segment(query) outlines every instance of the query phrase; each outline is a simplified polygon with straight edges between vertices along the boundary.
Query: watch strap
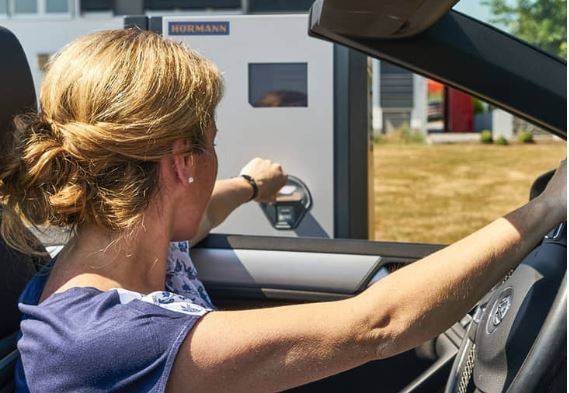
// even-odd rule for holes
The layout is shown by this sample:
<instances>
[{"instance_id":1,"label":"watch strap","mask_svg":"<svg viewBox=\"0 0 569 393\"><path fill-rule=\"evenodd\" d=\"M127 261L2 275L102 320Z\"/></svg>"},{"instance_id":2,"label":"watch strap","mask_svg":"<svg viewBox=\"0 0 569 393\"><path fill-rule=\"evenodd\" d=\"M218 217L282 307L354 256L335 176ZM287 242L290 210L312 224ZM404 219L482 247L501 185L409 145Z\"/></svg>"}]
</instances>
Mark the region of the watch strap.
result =
<instances>
[{"instance_id":1,"label":"watch strap","mask_svg":"<svg viewBox=\"0 0 569 393\"><path fill-rule=\"evenodd\" d=\"M256 182L253 177L250 176L245 174L241 174L240 176L246 180L248 181L248 182L251 186L253 190L253 193L249 201L253 200L258 196L259 190L258 186Z\"/></svg>"}]
</instances>

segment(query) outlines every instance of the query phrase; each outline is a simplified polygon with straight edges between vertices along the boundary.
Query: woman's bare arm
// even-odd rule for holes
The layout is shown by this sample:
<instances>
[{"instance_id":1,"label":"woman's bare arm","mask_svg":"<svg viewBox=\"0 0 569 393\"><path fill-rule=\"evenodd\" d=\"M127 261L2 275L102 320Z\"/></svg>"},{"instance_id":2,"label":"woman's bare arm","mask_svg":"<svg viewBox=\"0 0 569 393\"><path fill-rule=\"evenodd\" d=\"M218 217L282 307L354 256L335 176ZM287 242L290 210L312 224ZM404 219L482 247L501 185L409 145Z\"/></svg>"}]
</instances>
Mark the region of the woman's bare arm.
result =
<instances>
[{"instance_id":1,"label":"woman's bare arm","mask_svg":"<svg viewBox=\"0 0 569 393\"><path fill-rule=\"evenodd\" d=\"M253 192L251 185L241 176L230 179L216 181L209 205L203 217L197 232L193 239L189 239L191 244L196 244L208 235L211 230L219 225L237 208L250 200ZM254 178L259 188L259 193L255 201L265 202L273 199L278 191L286 182L287 177L284 173L280 165L264 159L254 158L241 170L241 174L248 174Z\"/></svg>"},{"instance_id":2,"label":"woman's bare arm","mask_svg":"<svg viewBox=\"0 0 569 393\"><path fill-rule=\"evenodd\" d=\"M354 298L334 302L288 306L257 310L213 312L204 316L186 339L177 357L169 382L169 390L173 392L214 392L230 390L234 392L255 392L278 391L297 386L349 369L374 359L385 358L409 349L442 332L461 317L511 269L515 267L551 228L566 218L566 169L563 163L544 194L521 208L497 220L462 240L390 275Z\"/></svg>"},{"instance_id":3,"label":"woman's bare arm","mask_svg":"<svg viewBox=\"0 0 569 393\"><path fill-rule=\"evenodd\" d=\"M207 209L203 217L197 232L193 239L189 239L191 244L196 244L208 235L211 230L221 224L229 215L232 212L241 205L249 201L252 194L252 190L250 184L244 179L240 177L230 179L218 180L215 184L211 199Z\"/></svg>"}]
</instances>

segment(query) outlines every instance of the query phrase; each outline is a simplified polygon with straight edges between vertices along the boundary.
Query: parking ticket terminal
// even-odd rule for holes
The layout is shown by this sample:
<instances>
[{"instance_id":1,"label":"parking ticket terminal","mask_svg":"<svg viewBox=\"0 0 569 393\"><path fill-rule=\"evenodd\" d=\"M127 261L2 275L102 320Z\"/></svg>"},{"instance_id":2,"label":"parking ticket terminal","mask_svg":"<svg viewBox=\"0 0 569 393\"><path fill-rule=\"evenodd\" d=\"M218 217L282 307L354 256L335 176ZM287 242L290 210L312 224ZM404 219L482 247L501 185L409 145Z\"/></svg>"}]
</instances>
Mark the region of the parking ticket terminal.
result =
<instances>
[{"instance_id":1,"label":"parking ticket terminal","mask_svg":"<svg viewBox=\"0 0 569 393\"><path fill-rule=\"evenodd\" d=\"M282 230L291 230L296 229L312 206L312 199L308 187L298 178L294 176L289 176L288 183L278 192L275 203L261 203L260 205L269 221L274 228Z\"/></svg>"},{"instance_id":2,"label":"parking ticket terminal","mask_svg":"<svg viewBox=\"0 0 569 393\"><path fill-rule=\"evenodd\" d=\"M237 209L215 232L233 234L285 236L336 237L368 238L368 159L370 154L367 97L367 59L362 54L307 36L308 16L303 14L291 15L260 15L129 17L125 18L125 26L133 25L158 32L165 37L180 41L212 60L221 70L225 82L224 96L216 112L219 178L235 177L244 165L254 157L268 158L281 164L290 175L289 182L280 192L275 202L267 204L250 203Z\"/></svg>"}]
</instances>

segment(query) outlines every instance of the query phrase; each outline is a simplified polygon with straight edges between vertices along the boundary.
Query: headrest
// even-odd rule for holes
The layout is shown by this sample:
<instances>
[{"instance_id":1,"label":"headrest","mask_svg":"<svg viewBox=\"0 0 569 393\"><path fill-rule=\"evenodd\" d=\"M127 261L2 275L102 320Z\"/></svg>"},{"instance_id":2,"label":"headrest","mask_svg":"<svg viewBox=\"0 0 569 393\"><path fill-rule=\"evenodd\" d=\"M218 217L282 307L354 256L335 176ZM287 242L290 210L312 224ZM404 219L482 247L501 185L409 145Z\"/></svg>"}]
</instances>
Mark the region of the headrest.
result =
<instances>
[{"instance_id":1,"label":"headrest","mask_svg":"<svg viewBox=\"0 0 569 393\"><path fill-rule=\"evenodd\" d=\"M0 62L0 144L10 125L12 120L15 115L25 112L35 111L37 107L34 85L31 72L24 52L16 36L10 31L0 26L0 52L2 55Z\"/></svg>"},{"instance_id":2,"label":"headrest","mask_svg":"<svg viewBox=\"0 0 569 393\"><path fill-rule=\"evenodd\" d=\"M21 113L36 110L36 99L32 76L23 50L14 34L5 28L0 27L0 73L0 154L9 129L14 116ZM8 247L0 237L0 312L2 316L0 324L0 339L18 330L20 316L17 307L17 299L24 286L36 270L37 259L26 256Z\"/></svg>"}]
</instances>

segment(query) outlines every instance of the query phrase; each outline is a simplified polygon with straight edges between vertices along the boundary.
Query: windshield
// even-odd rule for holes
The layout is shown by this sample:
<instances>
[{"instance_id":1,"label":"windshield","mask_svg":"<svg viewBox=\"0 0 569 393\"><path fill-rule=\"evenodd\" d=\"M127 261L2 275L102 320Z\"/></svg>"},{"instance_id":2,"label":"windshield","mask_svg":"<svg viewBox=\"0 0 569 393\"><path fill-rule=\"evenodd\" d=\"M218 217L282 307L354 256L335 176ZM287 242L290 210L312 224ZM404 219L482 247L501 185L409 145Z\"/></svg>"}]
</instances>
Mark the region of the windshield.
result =
<instances>
[{"instance_id":1,"label":"windshield","mask_svg":"<svg viewBox=\"0 0 569 393\"><path fill-rule=\"evenodd\" d=\"M547 52L566 59L567 53L566 38L567 34L566 19L566 0L461 0L454 9L509 33L542 49Z\"/></svg>"}]
</instances>

